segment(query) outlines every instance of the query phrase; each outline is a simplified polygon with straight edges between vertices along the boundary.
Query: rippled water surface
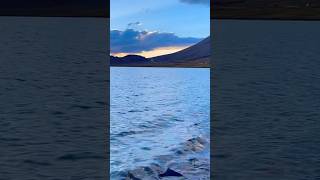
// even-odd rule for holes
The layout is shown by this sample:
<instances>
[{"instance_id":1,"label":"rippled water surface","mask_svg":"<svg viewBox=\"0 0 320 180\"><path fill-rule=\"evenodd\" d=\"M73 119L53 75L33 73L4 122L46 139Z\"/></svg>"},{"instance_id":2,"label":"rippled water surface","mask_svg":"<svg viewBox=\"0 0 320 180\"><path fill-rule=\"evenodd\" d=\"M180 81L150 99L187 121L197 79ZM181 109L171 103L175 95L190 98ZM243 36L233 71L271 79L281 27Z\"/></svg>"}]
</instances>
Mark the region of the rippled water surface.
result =
<instances>
[{"instance_id":1,"label":"rippled water surface","mask_svg":"<svg viewBox=\"0 0 320 180\"><path fill-rule=\"evenodd\" d=\"M183 161L187 158L183 156L174 156L175 152L182 148L188 140L199 137L209 142L210 125L209 118L210 90L209 69L187 68L166 68L112 67L111 70L111 128L110 143L111 149L111 171L113 179L117 179L121 172L134 169L140 166L148 166L153 163L163 166L168 166L168 161L163 157L167 156L175 159L176 162ZM198 158L209 159L208 142L206 149L198 153L193 153Z\"/></svg>"},{"instance_id":2,"label":"rippled water surface","mask_svg":"<svg viewBox=\"0 0 320 180\"><path fill-rule=\"evenodd\" d=\"M9 180L34 180L39 179L43 180L90 179L105 179L105 166L106 156L105 152L106 138L105 132L106 122L106 93L108 76L105 49L105 34L106 20L93 18L47 18L13 17L0 17L0 129L0 179Z\"/></svg>"},{"instance_id":3,"label":"rippled water surface","mask_svg":"<svg viewBox=\"0 0 320 180\"><path fill-rule=\"evenodd\" d=\"M214 37L213 45L214 49L213 58L215 66L213 84L213 116L212 120L214 132L213 139L213 169L214 179L257 180L314 180L320 178L320 139L320 53L320 21L272 21L218 20L212 22Z\"/></svg>"}]
</instances>

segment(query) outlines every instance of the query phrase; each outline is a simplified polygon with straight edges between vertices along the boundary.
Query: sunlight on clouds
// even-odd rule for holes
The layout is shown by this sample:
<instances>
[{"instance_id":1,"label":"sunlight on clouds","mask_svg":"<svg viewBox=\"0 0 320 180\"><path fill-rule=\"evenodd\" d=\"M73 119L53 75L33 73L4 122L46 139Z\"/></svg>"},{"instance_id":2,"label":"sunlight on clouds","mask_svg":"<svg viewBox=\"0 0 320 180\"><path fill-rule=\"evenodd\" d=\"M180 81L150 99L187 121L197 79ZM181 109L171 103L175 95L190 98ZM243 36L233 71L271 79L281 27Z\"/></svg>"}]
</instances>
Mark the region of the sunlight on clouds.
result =
<instances>
[{"instance_id":1,"label":"sunlight on clouds","mask_svg":"<svg viewBox=\"0 0 320 180\"><path fill-rule=\"evenodd\" d=\"M134 53L136 55L138 55L143 56L147 58L154 57L158 56L163 55L174 53L182 50L190 46L170 46L168 47L162 47L158 48L148 51L143 51L138 53ZM113 53L115 54L111 54L111 55L119 57L123 57L127 55L132 54L132 53Z\"/></svg>"}]
</instances>

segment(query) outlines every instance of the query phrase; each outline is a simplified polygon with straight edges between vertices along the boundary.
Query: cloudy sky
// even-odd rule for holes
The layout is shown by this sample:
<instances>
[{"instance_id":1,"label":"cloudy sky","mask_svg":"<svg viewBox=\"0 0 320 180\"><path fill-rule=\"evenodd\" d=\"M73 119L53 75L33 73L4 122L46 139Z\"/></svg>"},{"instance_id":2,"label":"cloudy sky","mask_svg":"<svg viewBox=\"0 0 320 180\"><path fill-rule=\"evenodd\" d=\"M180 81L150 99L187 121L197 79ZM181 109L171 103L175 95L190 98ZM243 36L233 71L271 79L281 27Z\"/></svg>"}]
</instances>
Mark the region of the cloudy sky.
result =
<instances>
[{"instance_id":1,"label":"cloudy sky","mask_svg":"<svg viewBox=\"0 0 320 180\"><path fill-rule=\"evenodd\" d=\"M128 54L136 54L151 57L159 55L166 54L178 51L196 43L210 34L210 0L111 0L110 5L111 3L111 25L110 23L111 30L110 34L111 42L111 54L118 56L124 56Z\"/></svg>"}]
</instances>

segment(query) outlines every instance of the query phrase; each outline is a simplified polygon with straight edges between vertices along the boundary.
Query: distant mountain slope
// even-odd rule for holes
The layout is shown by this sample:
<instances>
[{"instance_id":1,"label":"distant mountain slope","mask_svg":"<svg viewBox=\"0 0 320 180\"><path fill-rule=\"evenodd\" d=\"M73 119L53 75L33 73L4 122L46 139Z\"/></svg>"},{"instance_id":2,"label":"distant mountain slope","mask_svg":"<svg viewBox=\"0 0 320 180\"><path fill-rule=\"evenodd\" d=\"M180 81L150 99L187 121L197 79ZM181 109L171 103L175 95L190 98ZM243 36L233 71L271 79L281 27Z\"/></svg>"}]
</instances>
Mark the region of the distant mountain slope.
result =
<instances>
[{"instance_id":1,"label":"distant mountain slope","mask_svg":"<svg viewBox=\"0 0 320 180\"><path fill-rule=\"evenodd\" d=\"M78 16L99 17L109 17L109 2L105 0L0 0L0 15L13 16Z\"/></svg>"},{"instance_id":2,"label":"distant mountain slope","mask_svg":"<svg viewBox=\"0 0 320 180\"><path fill-rule=\"evenodd\" d=\"M320 0L213 0L211 6L211 17L215 19L273 19L310 20L320 20Z\"/></svg>"},{"instance_id":3,"label":"distant mountain slope","mask_svg":"<svg viewBox=\"0 0 320 180\"><path fill-rule=\"evenodd\" d=\"M146 64L150 63L150 60L142 56L134 55L127 55L129 56L121 57L110 56L110 64L113 66L121 66L125 65L127 66L139 64Z\"/></svg>"},{"instance_id":4,"label":"distant mountain slope","mask_svg":"<svg viewBox=\"0 0 320 180\"><path fill-rule=\"evenodd\" d=\"M151 58L145 58L141 56L133 55L126 56L121 58L117 57L111 56L110 61L111 66L141 66L164 67L209 67L210 57L211 48L210 47L210 37L203 40L195 45L175 53L170 54Z\"/></svg>"},{"instance_id":5,"label":"distant mountain slope","mask_svg":"<svg viewBox=\"0 0 320 180\"><path fill-rule=\"evenodd\" d=\"M195 45L192 46L178 52L172 54L164 55L152 58L151 59L152 61L157 62L181 62L190 61L202 58L205 58L210 56L211 49L210 42L210 37L208 37L203 40Z\"/></svg>"}]
</instances>

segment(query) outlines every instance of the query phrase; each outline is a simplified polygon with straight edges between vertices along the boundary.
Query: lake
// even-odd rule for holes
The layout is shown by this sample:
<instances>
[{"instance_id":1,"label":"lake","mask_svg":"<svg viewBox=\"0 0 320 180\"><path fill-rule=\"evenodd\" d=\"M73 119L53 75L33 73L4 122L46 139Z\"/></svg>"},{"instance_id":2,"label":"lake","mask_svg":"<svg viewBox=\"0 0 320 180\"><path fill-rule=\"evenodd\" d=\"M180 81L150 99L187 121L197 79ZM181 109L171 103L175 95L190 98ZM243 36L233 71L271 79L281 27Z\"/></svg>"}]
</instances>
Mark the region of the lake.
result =
<instances>
[{"instance_id":1,"label":"lake","mask_svg":"<svg viewBox=\"0 0 320 180\"><path fill-rule=\"evenodd\" d=\"M163 170L169 167L181 173L187 177L194 177L195 174L208 178L209 174L210 114L210 70L207 68L153 68L131 67L111 67L110 74L110 97L111 101L110 112L110 145L111 149L110 153L111 179L120 179L121 176L126 176L128 171L132 170L136 170L140 167L150 167L155 172L155 166ZM204 147L198 151L188 151L188 147L192 147L191 143L203 143ZM193 171L186 169L191 167L192 161L203 164L204 169L193 168ZM137 176L142 176L144 172L140 172ZM157 175L152 173L150 176Z\"/></svg>"},{"instance_id":2,"label":"lake","mask_svg":"<svg viewBox=\"0 0 320 180\"><path fill-rule=\"evenodd\" d=\"M320 50L320 21L269 21L241 20L216 20L211 22L213 24L212 31L214 35L213 42L214 51L213 56L214 65L212 91L212 123L213 127L211 160L214 162L212 171L214 179L230 179L245 180L249 179L262 180L276 179L287 180L318 179L320 173L319 169L320 135Z\"/></svg>"},{"instance_id":3,"label":"lake","mask_svg":"<svg viewBox=\"0 0 320 180\"><path fill-rule=\"evenodd\" d=\"M38 179L46 180L85 179L106 179L106 146L107 142L106 131L107 116L106 112L107 106L108 70L106 48L106 33L107 23L106 19L94 18L52 18L20 17L0 17L0 105L0 179L15 180L23 179L27 180Z\"/></svg>"},{"instance_id":4,"label":"lake","mask_svg":"<svg viewBox=\"0 0 320 180\"><path fill-rule=\"evenodd\" d=\"M213 133L211 137L213 150L211 154L213 178L245 180L253 178L257 180L273 179L290 180L315 179L319 178L320 96L320 62L319 41L320 23L316 21L311 22L295 21L213 21L214 70L211 79L213 83L209 84L209 69L157 68L111 68L111 169L112 177L118 178L130 171L146 173L139 166L147 166L154 170L169 167L190 177L204 175L203 179L208 178L208 144L202 142L208 141L209 133ZM86 18L43 18L1 17L0 22L0 63L0 121L0 173L2 179L106 179L106 145L108 141L106 130L108 119L107 114L108 71L106 48L106 19ZM209 100L210 96L212 101L211 114L213 131L209 131ZM200 150L195 153L191 150L196 143ZM191 162L201 168L194 169L190 166ZM186 168L191 168L191 173L186 172ZM209 97L209 85L212 90Z\"/></svg>"}]
</instances>

